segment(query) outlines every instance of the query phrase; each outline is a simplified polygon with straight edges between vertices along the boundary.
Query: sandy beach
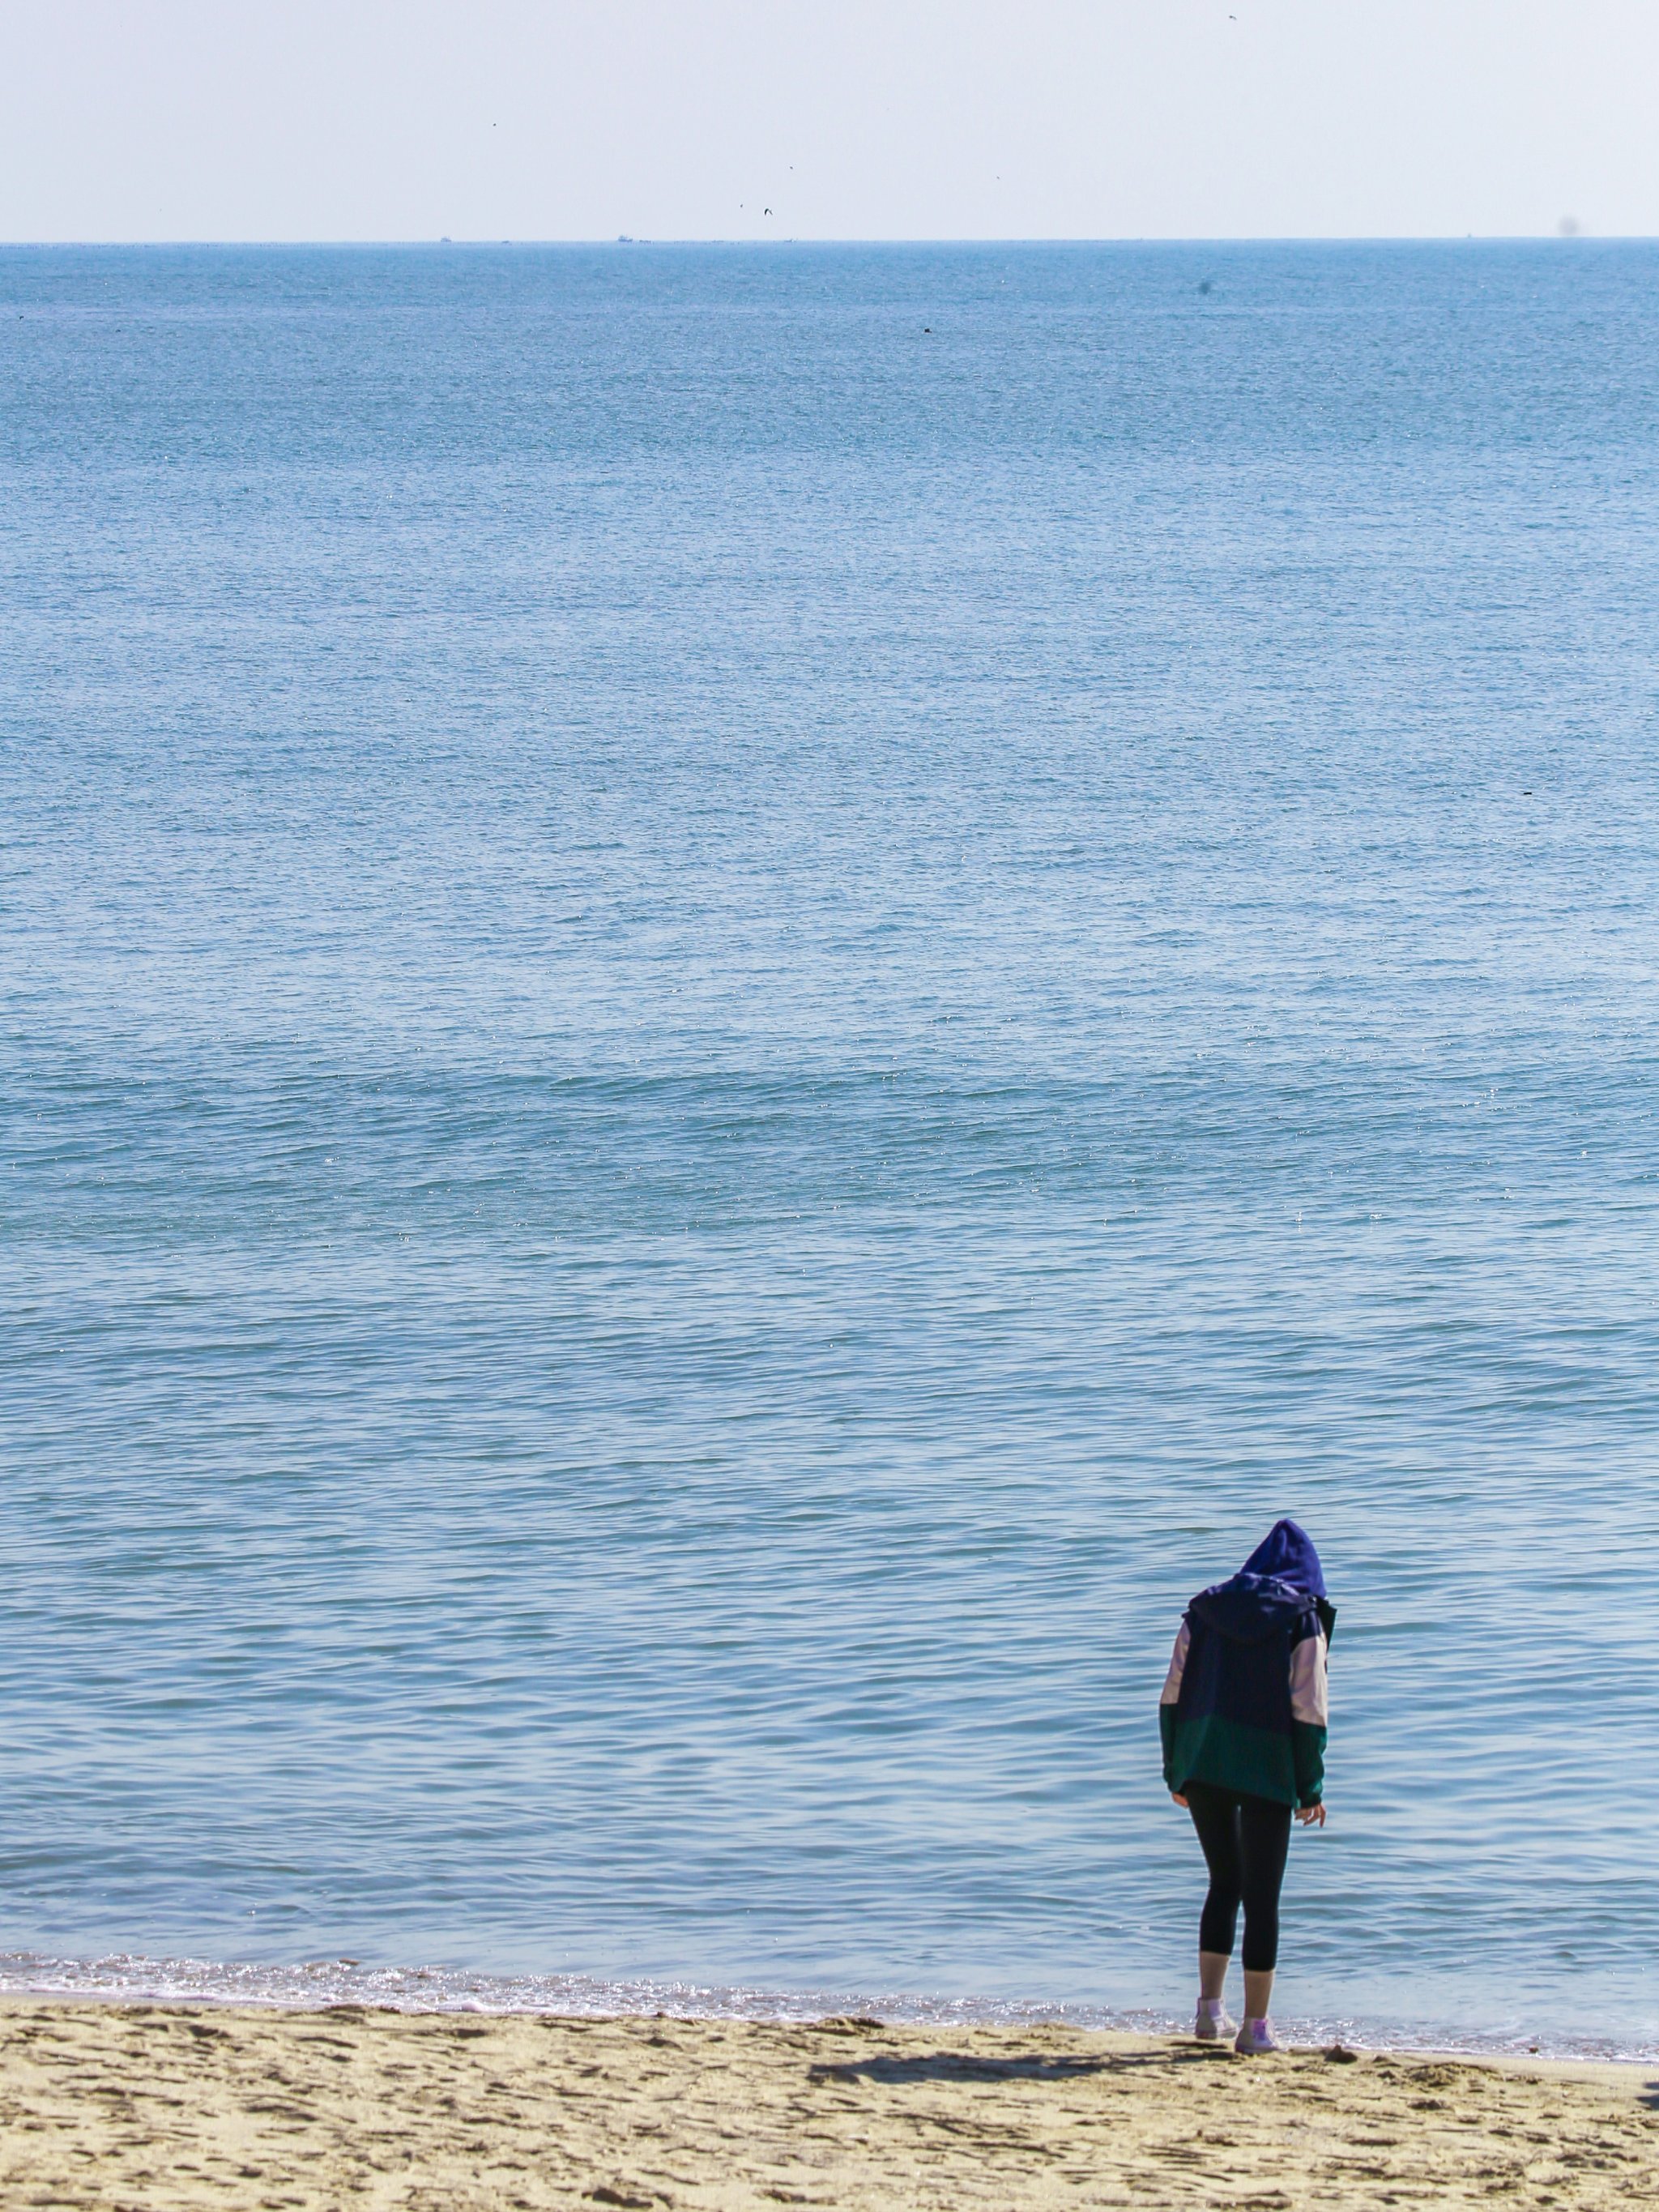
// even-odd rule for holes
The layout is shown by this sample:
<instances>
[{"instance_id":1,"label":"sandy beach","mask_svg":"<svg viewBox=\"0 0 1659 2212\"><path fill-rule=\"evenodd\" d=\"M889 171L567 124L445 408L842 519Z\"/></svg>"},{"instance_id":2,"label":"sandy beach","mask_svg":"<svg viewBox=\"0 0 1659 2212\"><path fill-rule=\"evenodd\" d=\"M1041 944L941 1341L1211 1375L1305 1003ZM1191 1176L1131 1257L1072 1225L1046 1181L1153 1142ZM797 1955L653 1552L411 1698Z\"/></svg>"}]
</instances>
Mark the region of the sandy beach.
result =
<instances>
[{"instance_id":1,"label":"sandy beach","mask_svg":"<svg viewBox=\"0 0 1659 2212\"><path fill-rule=\"evenodd\" d=\"M462 2212L507 2207L1079 2207L1659 2204L1659 2096L1642 2068L1490 2065L1423 2057L1297 2052L1254 2062L1182 2041L1084 2033L1064 2027L941 2029L847 2021L805 2027L732 2021L411 2015L343 2008L313 2013L13 2000L0 2009L1 2205L94 2207L391 2207Z\"/></svg>"}]
</instances>

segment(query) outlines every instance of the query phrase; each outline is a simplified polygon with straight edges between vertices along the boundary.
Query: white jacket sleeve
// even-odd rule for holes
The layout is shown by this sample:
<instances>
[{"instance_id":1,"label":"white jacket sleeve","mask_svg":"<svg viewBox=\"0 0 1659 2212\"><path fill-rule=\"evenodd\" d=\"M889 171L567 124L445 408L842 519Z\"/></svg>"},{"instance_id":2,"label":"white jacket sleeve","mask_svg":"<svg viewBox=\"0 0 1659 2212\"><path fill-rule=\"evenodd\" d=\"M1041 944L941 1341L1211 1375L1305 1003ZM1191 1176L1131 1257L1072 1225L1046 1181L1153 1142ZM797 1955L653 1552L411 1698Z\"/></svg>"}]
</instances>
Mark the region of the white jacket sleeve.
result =
<instances>
[{"instance_id":1,"label":"white jacket sleeve","mask_svg":"<svg viewBox=\"0 0 1659 2212\"><path fill-rule=\"evenodd\" d=\"M1291 1692L1292 1720L1322 1729L1328 1726L1328 1641L1322 1632L1304 1638L1293 1647L1291 1662Z\"/></svg>"},{"instance_id":2,"label":"white jacket sleeve","mask_svg":"<svg viewBox=\"0 0 1659 2212\"><path fill-rule=\"evenodd\" d=\"M1172 1706L1178 1703L1190 1642L1190 1632L1187 1621L1183 1619L1177 1634L1170 1666L1159 1702L1161 1705Z\"/></svg>"}]
</instances>

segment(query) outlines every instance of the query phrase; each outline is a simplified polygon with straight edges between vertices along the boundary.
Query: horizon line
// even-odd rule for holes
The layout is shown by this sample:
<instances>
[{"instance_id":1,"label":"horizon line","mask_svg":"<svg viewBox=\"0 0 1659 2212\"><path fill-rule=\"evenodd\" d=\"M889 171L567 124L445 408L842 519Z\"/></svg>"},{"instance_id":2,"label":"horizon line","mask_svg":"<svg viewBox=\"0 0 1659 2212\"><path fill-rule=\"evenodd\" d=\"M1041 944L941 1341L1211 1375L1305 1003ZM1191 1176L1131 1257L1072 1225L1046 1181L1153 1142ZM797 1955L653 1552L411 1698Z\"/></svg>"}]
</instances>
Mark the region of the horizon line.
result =
<instances>
[{"instance_id":1,"label":"horizon line","mask_svg":"<svg viewBox=\"0 0 1659 2212\"><path fill-rule=\"evenodd\" d=\"M344 237L0 238L0 251L252 250L387 251L432 249L685 247L981 248L1128 246L1217 249L1260 246L1436 246L1547 244L1563 246L1659 243L1659 233L1558 230L1471 233L1317 233L1160 236L1147 234L862 237L855 236L653 236L622 233L603 236L562 237L434 236Z\"/></svg>"}]
</instances>

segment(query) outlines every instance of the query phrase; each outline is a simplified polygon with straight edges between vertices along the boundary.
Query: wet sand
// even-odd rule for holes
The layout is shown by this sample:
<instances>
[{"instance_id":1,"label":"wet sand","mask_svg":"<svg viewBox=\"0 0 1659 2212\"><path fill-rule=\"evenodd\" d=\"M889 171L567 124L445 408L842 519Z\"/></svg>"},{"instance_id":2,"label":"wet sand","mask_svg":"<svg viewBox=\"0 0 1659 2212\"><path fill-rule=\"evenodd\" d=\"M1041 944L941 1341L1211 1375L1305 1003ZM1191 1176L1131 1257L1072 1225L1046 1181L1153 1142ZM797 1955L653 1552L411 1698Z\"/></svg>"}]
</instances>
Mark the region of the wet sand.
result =
<instances>
[{"instance_id":1,"label":"wet sand","mask_svg":"<svg viewBox=\"0 0 1659 2212\"><path fill-rule=\"evenodd\" d=\"M346 2007L319 2013L13 2000L0 2008L0 2206L132 2208L385 2207L456 2212L527 2207L1022 2207L1659 2206L1659 2088L1640 2068L1516 2067L1383 2056L1340 2059L1310 2051L1252 2062L1188 2043L1039 2027L1010 2029L398 2014Z\"/></svg>"}]
</instances>

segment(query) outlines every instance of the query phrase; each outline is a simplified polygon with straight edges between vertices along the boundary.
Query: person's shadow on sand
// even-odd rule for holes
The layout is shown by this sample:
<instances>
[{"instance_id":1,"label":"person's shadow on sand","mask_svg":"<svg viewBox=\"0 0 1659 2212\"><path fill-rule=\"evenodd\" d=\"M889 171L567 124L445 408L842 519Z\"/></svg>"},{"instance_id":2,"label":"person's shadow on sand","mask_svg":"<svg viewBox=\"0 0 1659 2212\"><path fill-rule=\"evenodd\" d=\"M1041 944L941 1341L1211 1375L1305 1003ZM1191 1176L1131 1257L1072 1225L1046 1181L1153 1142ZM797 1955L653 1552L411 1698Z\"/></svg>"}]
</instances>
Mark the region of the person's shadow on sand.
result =
<instances>
[{"instance_id":1,"label":"person's shadow on sand","mask_svg":"<svg viewBox=\"0 0 1659 2212\"><path fill-rule=\"evenodd\" d=\"M1177 2046L1166 2051L1092 2055L1030 2053L1001 2057L943 2051L901 2056L876 2055L866 2059L812 2066L809 2077L815 2082L866 2081L892 2085L939 2081L1062 2081L1092 2075L1165 2067L1170 2064L1207 2063L1232 2056L1229 2050Z\"/></svg>"}]
</instances>

